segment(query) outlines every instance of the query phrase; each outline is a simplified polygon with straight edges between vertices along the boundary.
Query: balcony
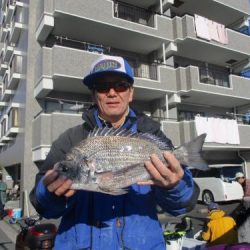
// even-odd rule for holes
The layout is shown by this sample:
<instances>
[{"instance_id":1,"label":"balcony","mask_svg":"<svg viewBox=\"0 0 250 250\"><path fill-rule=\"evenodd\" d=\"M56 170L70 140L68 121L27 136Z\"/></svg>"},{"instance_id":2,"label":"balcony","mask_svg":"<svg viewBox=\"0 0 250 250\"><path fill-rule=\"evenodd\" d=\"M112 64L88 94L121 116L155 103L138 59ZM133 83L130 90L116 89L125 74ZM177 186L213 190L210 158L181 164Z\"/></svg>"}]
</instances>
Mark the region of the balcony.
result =
<instances>
[{"instance_id":1,"label":"balcony","mask_svg":"<svg viewBox=\"0 0 250 250\"><path fill-rule=\"evenodd\" d=\"M0 143L2 143L6 144L8 142L13 140L14 138L6 136L2 136L0 139Z\"/></svg>"},{"instance_id":2,"label":"balcony","mask_svg":"<svg viewBox=\"0 0 250 250\"><path fill-rule=\"evenodd\" d=\"M187 103L205 105L211 106L211 105L219 107L230 108L249 104L250 94L247 90L250 83L250 79L231 74L224 72L214 71L210 69L208 73L204 68L199 69L199 67L193 66L189 66L185 67L180 67L176 69L177 85L177 92L182 98L182 103L189 104Z\"/></svg>"},{"instance_id":3,"label":"balcony","mask_svg":"<svg viewBox=\"0 0 250 250\"><path fill-rule=\"evenodd\" d=\"M2 9L4 11L5 11L7 4L8 0L2 0L1 10Z\"/></svg>"},{"instance_id":4,"label":"balcony","mask_svg":"<svg viewBox=\"0 0 250 250\"><path fill-rule=\"evenodd\" d=\"M3 28L5 27L1 26L0 35L0 40L1 42L5 42L9 29L7 28Z\"/></svg>"},{"instance_id":5,"label":"balcony","mask_svg":"<svg viewBox=\"0 0 250 250\"><path fill-rule=\"evenodd\" d=\"M82 50L77 50L72 48L54 45L52 48L41 48L36 64L37 66L35 76L36 81L34 95L37 98L42 98L48 95L49 92L53 90L58 91L67 91L73 93L81 93L89 95L90 93L88 89L82 84L82 79L84 75L88 74L89 66L94 60L98 58L99 53ZM138 59L136 60L132 60L131 65L133 67L136 78L135 83L135 87L140 89L140 91L136 91L136 98L143 100L151 100L164 97L168 91L173 91L177 89L175 85L176 79L175 70L172 68L156 64L143 62ZM170 81L166 83L166 78ZM49 65L54 65L53 67L49 67ZM150 95L146 94L150 91Z\"/></svg>"},{"instance_id":6,"label":"balcony","mask_svg":"<svg viewBox=\"0 0 250 250\"><path fill-rule=\"evenodd\" d=\"M6 132L6 137L11 138L17 137L16 136L16 135L23 132L23 129L18 127L10 127Z\"/></svg>"},{"instance_id":7,"label":"balcony","mask_svg":"<svg viewBox=\"0 0 250 250\"><path fill-rule=\"evenodd\" d=\"M33 137L32 148L32 155L33 161L37 161L44 160L46 156L50 149L52 142L64 131L68 128L82 123L81 114L63 113L54 112L48 114L42 113L34 119L32 124L33 130L33 134L32 139Z\"/></svg>"},{"instance_id":8,"label":"balcony","mask_svg":"<svg viewBox=\"0 0 250 250\"><path fill-rule=\"evenodd\" d=\"M23 59L21 55L15 54L10 64L10 68L9 79L7 87L8 89L12 89L12 90L16 89L17 85L20 80L22 76L22 59Z\"/></svg>"},{"instance_id":9,"label":"balcony","mask_svg":"<svg viewBox=\"0 0 250 250\"><path fill-rule=\"evenodd\" d=\"M194 120L187 121L182 121L180 122L172 120L162 119L161 123L163 128L163 131L167 131L168 134L171 134L171 138L175 146L178 146L184 143L193 139L197 136L195 124ZM236 145L237 144L228 144L211 142L207 143L207 142L204 144L203 149L204 151L211 150L221 150L231 152L229 151L242 150L249 150L250 148L249 135L250 137L250 125L238 124L238 128L239 134L240 144Z\"/></svg>"},{"instance_id":10,"label":"balcony","mask_svg":"<svg viewBox=\"0 0 250 250\"><path fill-rule=\"evenodd\" d=\"M3 57L3 62L9 62L10 59L14 51L14 47L12 46L8 46L6 43L4 52Z\"/></svg>"},{"instance_id":11,"label":"balcony","mask_svg":"<svg viewBox=\"0 0 250 250\"><path fill-rule=\"evenodd\" d=\"M114 3L114 16L118 18L133 22L152 27L155 27L154 20L154 13L145 9L141 8L121 2L120 3L119 1Z\"/></svg>"},{"instance_id":12,"label":"balcony","mask_svg":"<svg viewBox=\"0 0 250 250\"><path fill-rule=\"evenodd\" d=\"M249 9L249 5L248 1L242 0L235 1L233 0L215 0L217 1L209 0L205 1L195 0L190 1L188 0L181 0L183 4L177 7L173 5L171 8L172 12L176 13L177 15L182 16L188 13L192 15L196 14L206 16L206 17L215 21L231 27L231 26L239 24L248 18L250 10Z\"/></svg>"},{"instance_id":13,"label":"balcony","mask_svg":"<svg viewBox=\"0 0 250 250\"><path fill-rule=\"evenodd\" d=\"M195 20L193 16L186 15L181 18L176 16L173 20L174 26L175 42L177 43L178 51L174 54L178 55L179 54L186 58L190 58L195 60L202 61L206 58L206 61L211 64L223 66L224 67L229 66L233 63L240 62L247 60L249 56L250 50L249 44L250 42L250 37L245 35L241 33L228 28L224 29L227 39L224 44L222 42L218 42L214 40L207 40L197 37L195 26ZM194 50L197 53L193 53ZM238 42L240 39L241 43Z\"/></svg>"},{"instance_id":14,"label":"balcony","mask_svg":"<svg viewBox=\"0 0 250 250\"><path fill-rule=\"evenodd\" d=\"M24 24L13 21L10 28L10 42L15 44L17 43L21 33L22 29L24 29Z\"/></svg>"},{"instance_id":15,"label":"balcony","mask_svg":"<svg viewBox=\"0 0 250 250\"><path fill-rule=\"evenodd\" d=\"M8 24L9 24L11 19L12 19L14 12L15 8L14 1L9 1L10 5L9 3L6 13L5 23L6 22Z\"/></svg>"},{"instance_id":16,"label":"balcony","mask_svg":"<svg viewBox=\"0 0 250 250\"><path fill-rule=\"evenodd\" d=\"M3 92L2 96L1 101L6 103L9 102L12 96L15 95L16 91L7 89L6 88Z\"/></svg>"},{"instance_id":17,"label":"balcony","mask_svg":"<svg viewBox=\"0 0 250 250\"><path fill-rule=\"evenodd\" d=\"M5 73L8 68L7 64L3 63L1 63L0 66L0 76L4 76Z\"/></svg>"},{"instance_id":18,"label":"balcony","mask_svg":"<svg viewBox=\"0 0 250 250\"><path fill-rule=\"evenodd\" d=\"M85 0L84 2L80 0L75 0L73 4L66 0L55 0L53 5L46 1L40 7L42 11L37 21L36 36L39 41L45 42L49 34L60 35L66 37L74 37L74 39L81 41L94 41L97 43L114 47L121 46L124 50L129 51L147 54L162 47L163 42L167 44L173 40L172 19L167 17L153 14L147 10L127 4L125 8L119 1L117 6L113 1L103 0L100 5L100 0ZM72 32L72 27L84 27L88 32L87 37L85 32ZM111 38L115 31L116 39ZM125 39L128 37L132 37L132 39Z\"/></svg>"},{"instance_id":19,"label":"balcony","mask_svg":"<svg viewBox=\"0 0 250 250\"><path fill-rule=\"evenodd\" d=\"M36 33L36 39L39 41L45 41L46 39L49 35L50 34L54 27L54 17L50 15L44 14L37 28Z\"/></svg>"},{"instance_id":20,"label":"balcony","mask_svg":"<svg viewBox=\"0 0 250 250\"><path fill-rule=\"evenodd\" d=\"M209 84L217 86L225 87L230 88L229 77L229 73L226 68L225 71L219 70L210 66L206 66L208 67L199 67L199 72L200 82L205 84Z\"/></svg>"}]
</instances>

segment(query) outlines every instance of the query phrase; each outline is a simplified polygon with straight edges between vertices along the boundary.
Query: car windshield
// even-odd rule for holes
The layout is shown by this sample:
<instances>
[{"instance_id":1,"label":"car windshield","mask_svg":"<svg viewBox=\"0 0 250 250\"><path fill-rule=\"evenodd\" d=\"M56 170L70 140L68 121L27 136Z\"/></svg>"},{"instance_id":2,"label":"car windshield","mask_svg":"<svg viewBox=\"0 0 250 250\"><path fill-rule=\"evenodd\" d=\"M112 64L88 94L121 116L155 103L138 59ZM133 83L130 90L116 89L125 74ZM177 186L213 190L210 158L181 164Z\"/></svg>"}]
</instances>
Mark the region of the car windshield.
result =
<instances>
[{"instance_id":1,"label":"car windshield","mask_svg":"<svg viewBox=\"0 0 250 250\"><path fill-rule=\"evenodd\" d=\"M222 172L221 174L223 175L224 179L230 181L230 180L234 180L235 178L235 174L238 172L242 172L242 167L240 166L232 166L228 167L224 167L222 168Z\"/></svg>"}]
</instances>

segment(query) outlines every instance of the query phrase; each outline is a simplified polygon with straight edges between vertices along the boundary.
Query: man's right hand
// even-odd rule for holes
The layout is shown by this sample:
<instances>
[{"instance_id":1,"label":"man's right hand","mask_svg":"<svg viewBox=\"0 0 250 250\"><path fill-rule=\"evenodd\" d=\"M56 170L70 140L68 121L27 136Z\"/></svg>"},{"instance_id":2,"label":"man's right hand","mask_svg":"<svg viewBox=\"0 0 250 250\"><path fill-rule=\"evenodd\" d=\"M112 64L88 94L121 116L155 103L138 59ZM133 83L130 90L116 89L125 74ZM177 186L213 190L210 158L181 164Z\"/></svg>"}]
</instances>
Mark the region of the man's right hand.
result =
<instances>
[{"instance_id":1,"label":"man's right hand","mask_svg":"<svg viewBox=\"0 0 250 250\"><path fill-rule=\"evenodd\" d=\"M54 169L46 171L45 177L43 181L44 184L47 188L49 192L53 193L58 196L61 196L70 197L75 194L76 191L71 189L70 188L72 184L72 180L71 180L64 176L59 176L56 170L55 169L58 163L57 162L54 166Z\"/></svg>"}]
</instances>

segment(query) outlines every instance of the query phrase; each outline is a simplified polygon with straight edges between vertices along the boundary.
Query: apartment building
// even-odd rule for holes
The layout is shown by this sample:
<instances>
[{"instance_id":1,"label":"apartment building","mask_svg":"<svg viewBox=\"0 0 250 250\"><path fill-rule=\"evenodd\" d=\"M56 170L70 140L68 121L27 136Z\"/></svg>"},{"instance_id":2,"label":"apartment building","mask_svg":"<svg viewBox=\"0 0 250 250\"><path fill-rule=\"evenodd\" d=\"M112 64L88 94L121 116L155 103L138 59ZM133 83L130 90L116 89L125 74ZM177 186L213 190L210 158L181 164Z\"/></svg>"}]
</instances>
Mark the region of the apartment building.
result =
<instances>
[{"instance_id":1,"label":"apartment building","mask_svg":"<svg viewBox=\"0 0 250 250\"><path fill-rule=\"evenodd\" d=\"M0 65L1 88L0 103L0 164L3 168L3 172L9 182L21 181L21 190L29 193L33 185L36 172L45 158L54 140L66 129L82 122L81 113L92 104L90 92L81 82L83 76L87 74L90 64L102 54L118 55L123 56L130 62L135 74L135 99L132 106L161 122L163 129L176 146L192 139L206 127L210 137L204 145L204 156L209 163L241 163L250 177L250 127L244 114L250 109L250 93L249 62L250 50L249 21L250 9L248 0L147 0L139 1L125 0L121 1L107 0L1 0L0 40L1 44Z\"/></svg>"}]
</instances>

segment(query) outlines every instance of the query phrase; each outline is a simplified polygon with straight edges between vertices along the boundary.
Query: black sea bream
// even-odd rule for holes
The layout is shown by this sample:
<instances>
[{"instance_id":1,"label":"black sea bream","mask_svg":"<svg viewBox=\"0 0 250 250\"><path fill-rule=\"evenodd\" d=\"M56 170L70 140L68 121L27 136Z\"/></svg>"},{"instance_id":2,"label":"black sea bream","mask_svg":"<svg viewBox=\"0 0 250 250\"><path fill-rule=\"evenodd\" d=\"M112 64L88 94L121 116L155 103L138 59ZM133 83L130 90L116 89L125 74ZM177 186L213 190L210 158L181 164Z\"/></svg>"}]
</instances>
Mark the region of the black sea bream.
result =
<instances>
[{"instance_id":1,"label":"black sea bream","mask_svg":"<svg viewBox=\"0 0 250 250\"><path fill-rule=\"evenodd\" d=\"M203 170L208 170L208 165L201 157L200 153L205 140L206 134L202 134L190 142L183 145L175 149L169 148L172 147L155 136L148 134L134 133L128 130L115 129L111 128L105 128L103 129L97 129L90 133L88 137L82 141L69 152L66 156L66 160L62 161L57 168L59 174L69 177L73 182L71 188L106 193L114 195L124 194L128 191L126 187L138 182L151 179L149 174L144 166L144 162L150 159L151 154L156 154L164 163L163 151L171 151L182 165Z\"/></svg>"}]
</instances>

